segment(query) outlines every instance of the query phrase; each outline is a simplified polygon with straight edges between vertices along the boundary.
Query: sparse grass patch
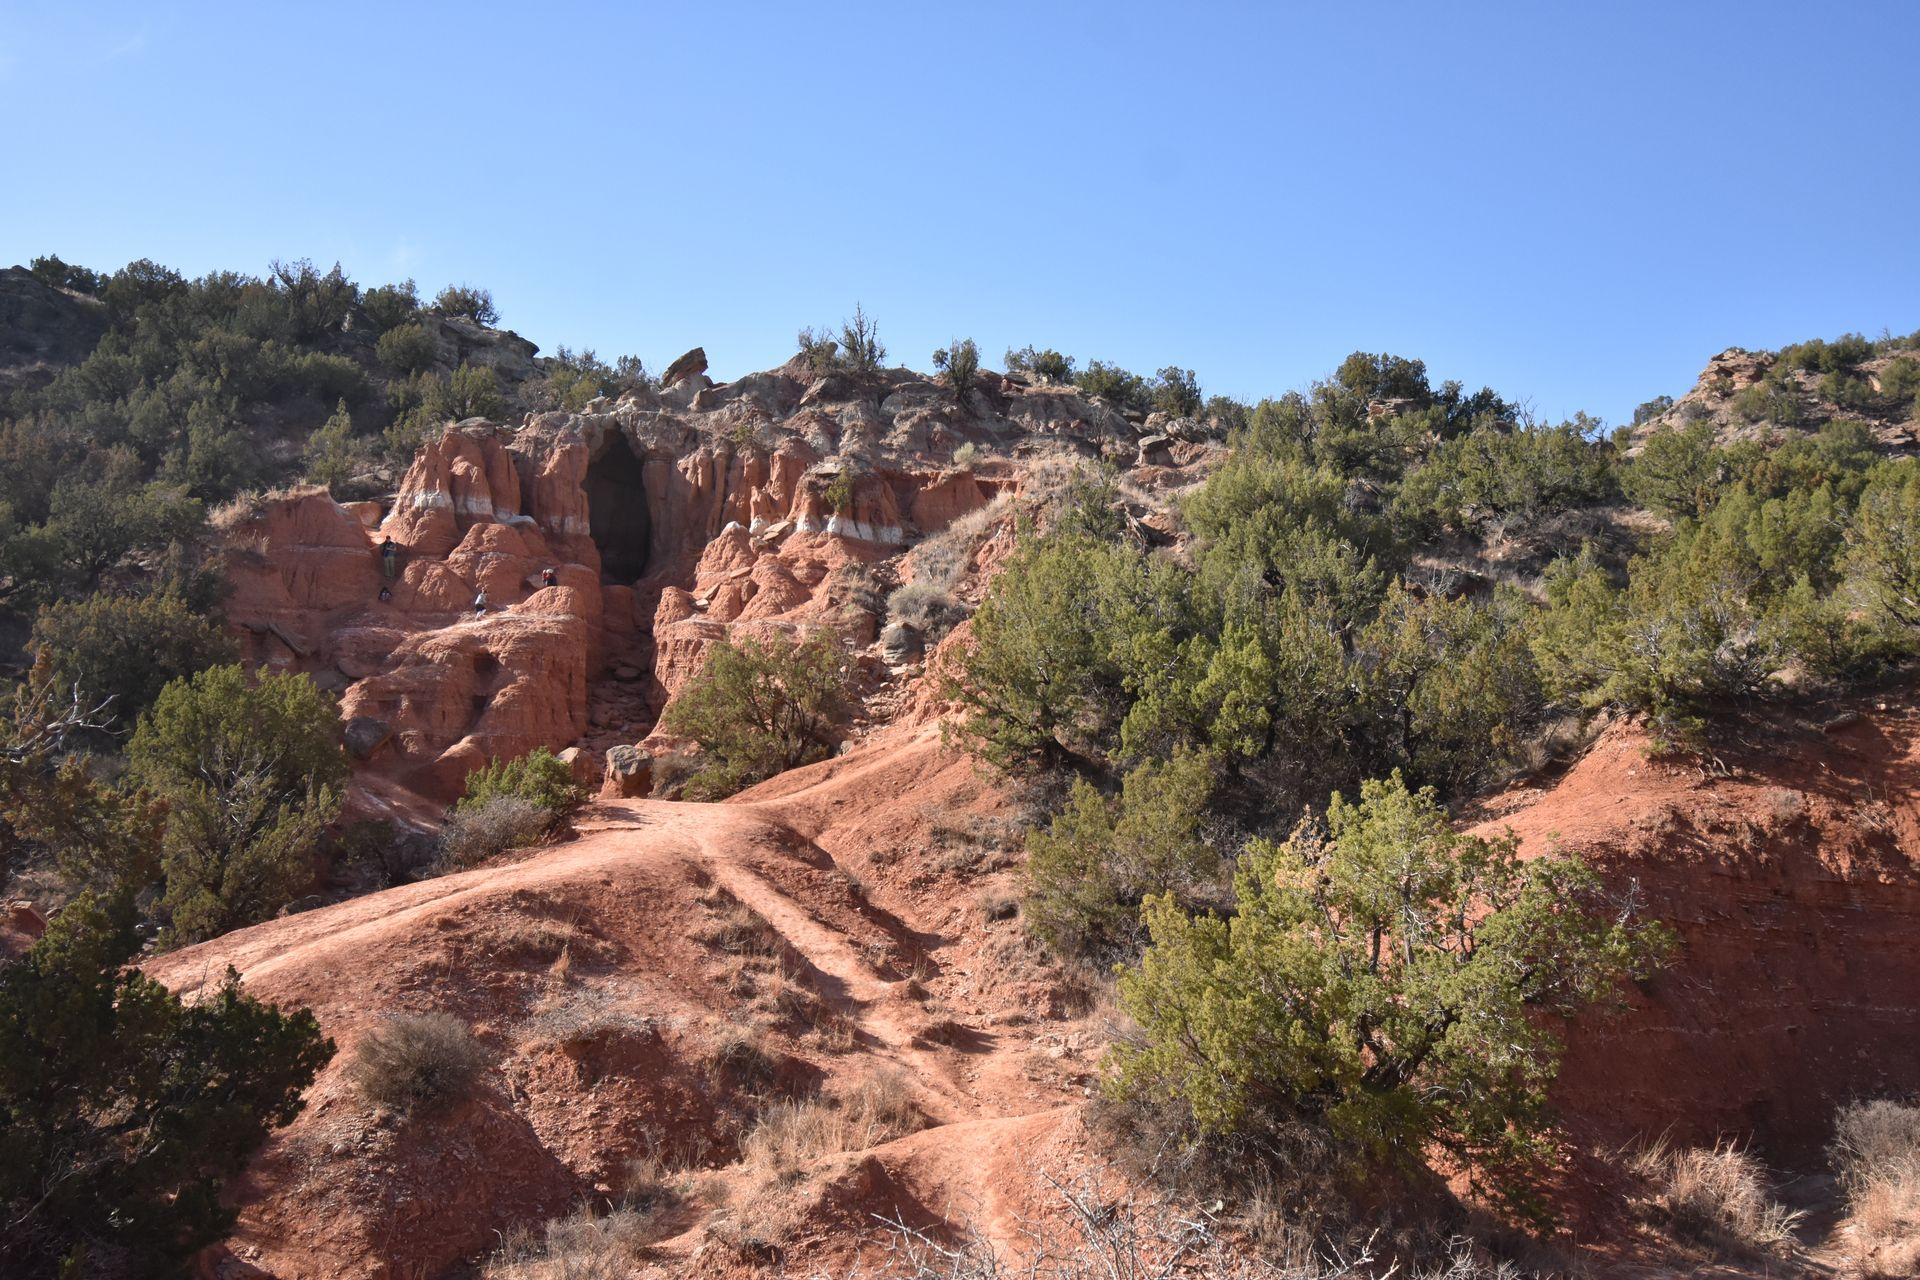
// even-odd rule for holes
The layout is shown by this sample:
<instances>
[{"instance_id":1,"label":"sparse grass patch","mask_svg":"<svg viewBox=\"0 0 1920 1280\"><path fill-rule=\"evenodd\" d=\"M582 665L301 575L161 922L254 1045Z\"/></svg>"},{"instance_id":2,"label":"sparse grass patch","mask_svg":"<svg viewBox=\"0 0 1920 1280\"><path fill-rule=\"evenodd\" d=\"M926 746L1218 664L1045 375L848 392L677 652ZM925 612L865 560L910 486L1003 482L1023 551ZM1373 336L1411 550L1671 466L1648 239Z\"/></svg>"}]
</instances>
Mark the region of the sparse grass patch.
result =
<instances>
[{"instance_id":1,"label":"sparse grass patch","mask_svg":"<svg viewBox=\"0 0 1920 1280\"><path fill-rule=\"evenodd\" d=\"M623 1206L603 1213L586 1206L563 1218L554 1219L538 1232L522 1229L509 1234L481 1272L485 1280L628 1280L645 1258L645 1248L657 1215L637 1207Z\"/></svg>"},{"instance_id":2,"label":"sparse grass patch","mask_svg":"<svg viewBox=\"0 0 1920 1280\"><path fill-rule=\"evenodd\" d=\"M446 1012L419 1015L399 1014L386 1017L361 1038L347 1067L347 1078L356 1091L367 1103L405 1114L426 1111L452 1103L471 1092L484 1065L484 1053L463 1021Z\"/></svg>"}]
</instances>

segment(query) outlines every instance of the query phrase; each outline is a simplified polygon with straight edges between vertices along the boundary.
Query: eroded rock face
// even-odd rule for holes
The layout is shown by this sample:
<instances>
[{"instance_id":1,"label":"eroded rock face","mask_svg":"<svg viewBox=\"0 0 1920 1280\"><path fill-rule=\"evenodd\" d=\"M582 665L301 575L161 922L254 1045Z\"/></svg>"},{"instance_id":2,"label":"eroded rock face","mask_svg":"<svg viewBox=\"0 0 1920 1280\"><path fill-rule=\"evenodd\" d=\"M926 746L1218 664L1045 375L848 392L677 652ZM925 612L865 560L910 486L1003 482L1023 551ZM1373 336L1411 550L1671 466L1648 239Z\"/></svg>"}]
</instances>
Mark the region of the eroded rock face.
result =
<instances>
[{"instance_id":1,"label":"eroded rock face","mask_svg":"<svg viewBox=\"0 0 1920 1280\"><path fill-rule=\"evenodd\" d=\"M983 381L970 410L958 409L944 388L902 370L861 377L784 368L713 386L698 348L676 363L670 387L579 412L530 415L517 431L478 418L450 426L422 447L389 503L340 505L317 488L265 503L227 527L227 570L236 588L228 610L255 663L308 673L341 693L342 714L357 723L355 757L431 797L456 795L467 771L490 759L581 742L596 750L644 737L666 702L698 671L709 645L731 634L832 628L859 651L882 636L884 587L909 575L896 561L910 547L1022 486L1039 458L1108 456L1126 465L1138 455L1138 430L1119 415L1068 390ZM618 689L592 694L609 668L622 671ZM911 658L896 634L886 656L896 666ZM949 461L965 445L966 466Z\"/></svg>"},{"instance_id":2,"label":"eroded rock face","mask_svg":"<svg viewBox=\"0 0 1920 1280\"><path fill-rule=\"evenodd\" d=\"M1680 946L1667 970L1628 993L1628 1009L1618 1017L1587 1017L1571 1029L1555 1100L1590 1139L1609 1145L1664 1136L1685 1146L1737 1135L1789 1167L1818 1167L1836 1106L1856 1098L1909 1096L1920 1083L1920 783L1920 712L1910 703L1867 712L1829 732L1783 722L1748 750L1721 752L1732 776L1710 774L1693 762L1651 762L1639 731L1616 725L1551 790L1511 797L1517 806L1482 830L1514 829L1526 855L1557 848L1595 863L1617 893L1636 895L1646 912L1677 930Z\"/></svg>"}]
</instances>

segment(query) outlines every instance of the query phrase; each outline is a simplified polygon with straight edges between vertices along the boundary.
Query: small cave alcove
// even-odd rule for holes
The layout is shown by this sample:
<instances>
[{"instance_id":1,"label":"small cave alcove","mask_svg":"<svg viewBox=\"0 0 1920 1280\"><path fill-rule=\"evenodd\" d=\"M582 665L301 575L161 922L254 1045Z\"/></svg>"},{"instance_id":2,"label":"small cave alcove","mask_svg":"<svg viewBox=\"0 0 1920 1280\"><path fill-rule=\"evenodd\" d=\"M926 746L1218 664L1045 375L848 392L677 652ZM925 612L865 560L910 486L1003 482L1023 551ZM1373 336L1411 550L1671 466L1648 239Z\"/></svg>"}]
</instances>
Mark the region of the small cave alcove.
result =
<instances>
[{"instance_id":1,"label":"small cave alcove","mask_svg":"<svg viewBox=\"0 0 1920 1280\"><path fill-rule=\"evenodd\" d=\"M645 575L650 551L650 519L643 480L643 464L624 437L616 436L589 466L585 486L589 512L590 535L600 552L604 576L627 584Z\"/></svg>"}]
</instances>

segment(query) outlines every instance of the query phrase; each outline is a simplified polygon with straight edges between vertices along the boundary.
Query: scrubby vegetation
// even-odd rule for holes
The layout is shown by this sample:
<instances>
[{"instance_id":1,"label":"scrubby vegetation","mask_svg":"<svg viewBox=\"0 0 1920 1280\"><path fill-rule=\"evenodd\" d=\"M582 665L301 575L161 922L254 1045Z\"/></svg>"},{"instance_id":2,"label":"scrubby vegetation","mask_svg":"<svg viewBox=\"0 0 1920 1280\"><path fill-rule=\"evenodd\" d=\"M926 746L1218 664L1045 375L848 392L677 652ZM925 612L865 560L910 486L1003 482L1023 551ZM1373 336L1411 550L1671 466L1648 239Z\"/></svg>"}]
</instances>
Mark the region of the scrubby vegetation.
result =
<instances>
[{"instance_id":1,"label":"scrubby vegetation","mask_svg":"<svg viewBox=\"0 0 1920 1280\"><path fill-rule=\"evenodd\" d=\"M839 730L851 714L846 688L845 657L835 639L823 634L797 641L783 636L720 642L711 647L701 673L670 707L663 724L669 732L693 739L703 755L702 768L685 784L688 799L719 798L785 770L825 758L837 743Z\"/></svg>"},{"instance_id":2,"label":"scrubby vegetation","mask_svg":"<svg viewBox=\"0 0 1920 1280\"><path fill-rule=\"evenodd\" d=\"M422 1113L451 1105L472 1091L486 1060L466 1023L449 1013L418 1014L399 1014L386 1017L363 1034L346 1065L347 1078L366 1103L401 1113Z\"/></svg>"},{"instance_id":3,"label":"scrubby vegetation","mask_svg":"<svg viewBox=\"0 0 1920 1280\"><path fill-rule=\"evenodd\" d=\"M188 1005L133 967L139 944L132 893L124 888L103 896L85 895L68 906L24 957L0 968L0 1191L0 1252L10 1276L31 1277L176 1273L195 1252L222 1237L236 1216L220 1194L271 1130L289 1124L302 1108L301 1093L334 1052L309 1013L283 1013L244 994L235 973Z\"/></svg>"},{"instance_id":4,"label":"scrubby vegetation","mask_svg":"<svg viewBox=\"0 0 1920 1280\"><path fill-rule=\"evenodd\" d=\"M1052 815L1029 836L1024 919L1058 953L1120 960L1122 1001L1136 1026L1111 1055L1110 1087L1182 1144L1269 1151L1307 1140L1320 1170L1416 1165L1439 1146L1486 1170L1529 1155L1558 1052L1540 1012L1571 1018L1659 963L1665 934L1631 898L1613 901L1579 864L1549 857L1519 864L1509 843L1452 836L1447 810L1542 756L1569 715L1610 710L1647 717L1669 751L1708 746L1715 721L1746 706L1875 679L1915 654L1920 574L1912 532L1920 504L1920 460L1888 457L1866 422L1846 416L1858 390L1774 380L1757 412L1773 425L1754 437L1717 437L1711 421L1661 429L1631 457L1590 418L1539 424L1491 391L1432 384L1420 361L1357 352L1323 383L1245 409L1226 458L1180 506L1191 542L1172 551L1144 547L1117 518L1110 483L1076 481L1051 519L1030 530L976 612L949 689L963 710L954 735L992 765L1033 783ZM1151 384L1096 361L1075 377L1081 388L1138 412L1152 405ZM1845 374L1874 351L1853 341L1785 352L1774 367ZM1041 353L1016 354L1031 377Z\"/></svg>"},{"instance_id":5,"label":"scrubby vegetation","mask_svg":"<svg viewBox=\"0 0 1920 1280\"><path fill-rule=\"evenodd\" d=\"M438 870L449 871L470 868L510 850L540 843L559 835L588 798L568 765L542 746L514 760L496 760L468 775L464 796L449 814L438 836Z\"/></svg>"}]
</instances>

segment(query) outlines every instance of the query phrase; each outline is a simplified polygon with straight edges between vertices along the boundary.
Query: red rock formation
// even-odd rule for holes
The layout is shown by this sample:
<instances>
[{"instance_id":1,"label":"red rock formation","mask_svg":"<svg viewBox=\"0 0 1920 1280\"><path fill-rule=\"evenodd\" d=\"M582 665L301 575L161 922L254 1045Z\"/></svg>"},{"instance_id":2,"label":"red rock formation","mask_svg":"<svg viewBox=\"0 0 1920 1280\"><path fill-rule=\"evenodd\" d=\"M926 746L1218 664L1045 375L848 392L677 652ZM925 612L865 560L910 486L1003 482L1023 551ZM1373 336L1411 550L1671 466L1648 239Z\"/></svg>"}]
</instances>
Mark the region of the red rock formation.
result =
<instances>
[{"instance_id":1,"label":"red rock formation","mask_svg":"<svg viewBox=\"0 0 1920 1280\"><path fill-rule=\"evenodd\" d=\"M1512 826L1530 853L1556 847L1592 860L1621 891L1636 886L1648 912L1677 929L1681 944L1671 968L1632 994L1628 1014L1573 1027L1556 1097L1583 1133L1609 1143L1668 1134L1678 1142L1710 1143L1723 1135L1752 1139L1773 1159L1813 1168L1828 1137L1834 1107L1852 1098L1907 1095L1920 1089L1920 713L1905 700L1829 734L1782 720L1720 750L1716 767L1650 761L1644 735L1624 724L1610 729L1583 759L1545 791L1509 796L1512 811L1485 824L1488 830Z\"/></svg>"}]
</instances>

